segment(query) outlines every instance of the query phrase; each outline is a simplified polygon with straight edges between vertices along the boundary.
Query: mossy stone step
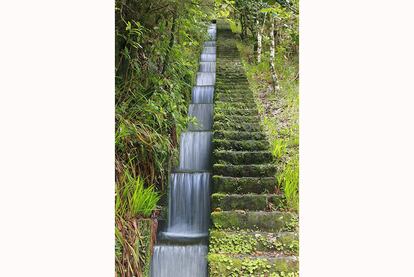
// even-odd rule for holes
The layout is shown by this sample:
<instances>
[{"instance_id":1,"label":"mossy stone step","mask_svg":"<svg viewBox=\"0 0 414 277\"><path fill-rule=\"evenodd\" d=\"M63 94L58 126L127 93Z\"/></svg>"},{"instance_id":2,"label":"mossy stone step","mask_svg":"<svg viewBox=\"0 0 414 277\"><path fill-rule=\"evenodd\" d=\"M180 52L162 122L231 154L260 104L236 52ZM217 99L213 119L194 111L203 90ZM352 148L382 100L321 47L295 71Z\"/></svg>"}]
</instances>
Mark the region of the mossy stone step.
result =
<instances>
[{"instance_id":1,"label":"mossy stone step","mask_svg":"<svg viewBox=\"0 0 414 277\"><path fill-rule=\"evenodd\" d=\"M216 114L220 113L226 115L232 115L249 116L258 115L258 111L256 108L248 109L238 109L230 108L226 109L222 106L220 107L215 107Z\"/></svg>"},{"instance_id":2,"label":"mossy stone step","mask_svg":"<svg viewBox=\"0 0 414 277\"><path fill-rule=\"evenodd\" d=\"M214 116L214 121L217 122L235 122L254 123L259 123L260 121L260 117L257 115L252 115L254 116L249 115L243 116L245 115L239 116L241 115L234 115L224 114L219 111L220 112L216 112Z\"/></svg>"},{"instance_id":3,"label":"mossy stone step","mask_svg":"<svg viewBox=\"0 0 414 277\"><path fill-rule=\"evenodd\" d=\"M224 98L223 97L227 99L230 98L240 98L244 100L245 101L248 99L254 99L254 96L250 89L246 89L237 90L235 89L230 89L216 88L216 100L220 100L220 98Z\"/></svg>"},{"instance_id":4,"label":"mossy stone step","mask_svg":"<svg viewBox=\"0 0 414 277\"><path fill-rule=\"evenodd\" d=\"M210 230L209 251L210 253L219 254L251 254L259 252L278 252L287 255L298 255L299 250L298 233L296 232L282 232L276 233L256 231L247 231L241 230L237 231L229 230L216 230L214 229Z\"/></svg>"},{"instance_id":5,"label":"mossy stone step","mask_svg":"<svg viewBox=\"0 0 414 277\"><path fill-rule=\"evenodd\" d=\"M230 139L251 140L262 140L266 139L266 135L262 132L255 132L241 131L221 130L217 130L213 132L213 138Z\"/></svg>"},{"instance_id":6,"label":"mossy stone step","mask_svg":"<svg viewBox=\"0 0 414 277\"><path fill-rule=\"evenodd\" d=\"M231 109L250 109L257 108L256 104L253 102L233 102L231 105ZM215 109L216 107L220 110L221 109L229 108L229 104L227 102L217 101L215 103Z\"/></svg>"},{"instance_id":7,"label":"mossy stone step","mask_svg":"<svg viewBox=\"0 0 414 277\"><path fill-rule=\"evenodd\" d=\"M271 277L273 276L277 277L281 276L300 277L298 272L299 268L298 258L295 256L275 256L277 257L261 256L237 255L237 256L225 254L215 254L212 253L208 254L209 276L212 277L235 276L247 276L256 277L267 276ZM292 272L294 274L285 275Z\"/></svg>"},{"instance_id":8,"label":"mossy stone step","mask_svg":"<svg viewBox=\"0 0 414 277\"><path fill-rule=\"evenodd\" d=\"M233 193L272 193L275 191L276 183L276 179L274 176L270 177L236 177L215 175L212 178L212 192Z\"/></svg>"},{"instance_id":9,"label":"mossy stone step","mask_svg":"<svg viewBox=\"0 0 414 277\"><path fill-rule=\"evenodd\" d=\"M258 132L262 130L260 125L257 123L247 123L229 122L214 122L213 125L213 130L226 130L239 131Z\"/></svg>"},{"instance_id":10,"label":"mossy stone step","mask_svg":"<svg viewBox=\"0 0 414 277\"><path fill-rule=\"evenodd\" d=\"M223 77L216 77L216 84L221 85L219 84L226 85L244 85L249 84L247 77L242 78L242 77L225 78Z\"/></svg>"},{"instance_id":11,"label":"mossy stone step","mask_svg":"<svg viewBox=\"0 0 414 277\"><path fill-rule=\"evenodd\" d=\"M220 84L222 85L216 85L216 91L219 92L223 92L228 95L236 96L245 95L253 95L253 94L248 85L231 85L233 84L226 85Z\"/></svg>"},{"instance_id":12,"label":"mossy stone step","mask_svg":"<svg viewBox=\"0 0 414 277\"><path fill-rule=\"evenodd\" d=\"M222 211L237 210L262 211L271 209L275 210L282 206L283 199L282 195L270 194L233 194L213 193L211 196L211 207L213 211L217 209L224 210Z\"/></svg>"},{"instance_id":13,"label":"mossy stone step","mask_svg":"<svg viewBox=\"0 0 414 277\"><path fill-rule=\"evenodd\" d=\"M244 151L214 150L213 155L213 159L214 163L219 163L242 164L253 164L268 163L272 163L274 158L271 152L267 151Z\"/></svg>"},{"instance_id":14,"label":"mossy stone step","mask_svg":"<svg viewBox=\"0 0 414 277\"><path fill-rule=\"evenodd\" d=\"M252 95L234 94L235 95L224 93L226 94L216 94L215 96L215 100L218 101L230 103L239 102L254 102L255 100L253 96Z\"/></svg>"},{"instance_id":15,"label":"mossy stone step","mask_svg":"<svg viewBox=\"0 0 414 277\"><path fill-rule=\"evenodd\" d=\"M218 175L236 177L270 177L275 175L276 171L276 164L254 164L242 165L220 164L213 164L213 174Z\"/></svg>"},{"instance_id":16,"label":"mossy stone step","mask_svg":"<svg viewBox=\"0 0 414 277\"><path fill-rule=\"evenodd\" d=\"M268 150L270 146L267 140L235 140L217 139L213 139L212 143L213 143L213 149L224 150L249 151L253 151Z\"/></svg>"},{"instance_id":17,"label":"mossy stone step","mask_svg":"<svg viewBox=\"0 0 414 277\"><path fill-rule=\"evenodd\" d=\"M212 222L215 229L240 229L259 230L263 231L270 232L293 231L291 226L295 220L295 215L291 213L287 212L274 211L270 212L264 211L251 211L236 210L232 211L215 211L211 213Z\"/></svg>"},{"instance_id":18,"label":"mossy stone step","mask_svg":"<svg viewBox=\"0 0 414 277\"><path fill-rule=\"evenodd\" d=\"M233 91L236 92L243 90L249 90L250 88L249 84L243 84L225 83L216 83L216 88L219 90L225 90L231 92Z\"/></svg>"},{"instance_id":19,"label":"mossy stone step","mask_svg":"<svg viewBox=\"0 0 414 277\"><path fill-rule=\"evenodd\" d=\"M229 86L228 87L222 86L217 86L216 89L216 96L230 95L233 96L253 96L253 95L252 91L248 88L244 88Z\"/></svg>"}]
</instances>

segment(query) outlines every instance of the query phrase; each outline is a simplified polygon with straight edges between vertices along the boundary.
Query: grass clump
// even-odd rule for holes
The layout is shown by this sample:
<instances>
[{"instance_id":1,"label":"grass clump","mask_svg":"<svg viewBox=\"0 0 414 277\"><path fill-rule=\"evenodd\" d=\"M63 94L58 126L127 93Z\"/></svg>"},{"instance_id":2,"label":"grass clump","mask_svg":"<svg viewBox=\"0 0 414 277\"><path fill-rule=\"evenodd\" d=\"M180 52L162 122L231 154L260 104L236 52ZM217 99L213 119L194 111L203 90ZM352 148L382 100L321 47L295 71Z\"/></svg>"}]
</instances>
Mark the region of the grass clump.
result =
<instances>
[{"instance_id":1,"label":"grass clump","mask_svg":"<svg viewBox=\"0 0 414 277\"><path fill-rule=\"evenodd\" d=\"M160 196L159 192L155 191L155 187L151 185L145 188L144 185L144 180L139 175L136 179L127 170L124 175L121 183L117 186L115 206L117 215L122 216L126 215L130 217L149 217L156 208L159 200Z\"/></svg>"},{"instance_id":2,"label":"grass clump","mask_svg":"<svg viewBox=\"0 0 414 277\"><path fill-rule=\"evenodd\" d=\"M156 229L154 228L153 221L149 218L157 208L157 204L160 198L160 193L156 191L154 185L145 186L143 177L138 176L136 177L127 170L119 181L116 187L115 204L115 210L116 214L115 223L115 257L116 271L122 276L135 276L136 272L148 273L152 246L154 242L154 236Z\"/></svg>"}]
</instances>

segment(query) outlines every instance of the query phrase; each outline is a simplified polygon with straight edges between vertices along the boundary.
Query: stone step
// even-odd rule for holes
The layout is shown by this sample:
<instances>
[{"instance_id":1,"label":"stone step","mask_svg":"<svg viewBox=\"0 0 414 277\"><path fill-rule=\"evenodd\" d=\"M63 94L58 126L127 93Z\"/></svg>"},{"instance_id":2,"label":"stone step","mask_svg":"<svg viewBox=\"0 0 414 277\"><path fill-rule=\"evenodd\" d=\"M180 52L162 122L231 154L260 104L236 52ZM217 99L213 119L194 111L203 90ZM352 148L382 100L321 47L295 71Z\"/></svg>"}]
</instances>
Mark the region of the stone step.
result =
<instances>
[{"instance_id":1,"label":"stone step","mask_svg":"<svg viewBox=\"0 0 414 277\"><path fill-rule=\"evenodd\" d=\"M232 115L247 116L251 116L258 115L258 110L254 108L250 109L227 108L227 110L223 105L219 106L215 105L214 110L215 108L216 114L220 113L226 115Z\"/></svg>"},{"instance_id":2,"label":"stone step","mask_svg":"<svg viewBox=\"0 0 414 277\"><path fill-rule=\"evenodd\" d=\"M229 139L238 139L242 140L246 139L247 140L262 140L266 139L266 135L262 132L255 132L241 131L221 130L218 130L214 131L213 136L214 138Z\"/></svg>"},{"instance_id":3,"label":"stone step","mask_svg":"<svg viewBox=\"0 0 414 277\"><path fill-rule=\"evenodd\" d=\"M217 80L215 84L217 88L249 88L249 84L248 82L240 81L223 81Z\"/></svg>"},{"instance_id":4,"label":"stone step","mask_svg":"<svg viewBox=\"0 0 414 277\"><path fill-rule=\"evenodd\" d=\"M262 252L278 252L287 255L298 255L299 249L298 232L282 232L276 233L256 231L248 231L240 230L236 231L230 230L219 230L211 229L210 234L209 249L210 253L219 254L256 254Z\"/></svg>"},{"instance_id":5,"label":"stone step","mask_svg":"<svg viewBox=\"0 0 414 277\"><path fill-rule=\"evenodd\" d=\"M232 84L236 85L249 84L249 82L245 74L239 73L240 75L229 76L230 73L226 72L226 76L221 75L217 76L216 74L216 82L219 84L223 84L227 85ZM220 72L219 74L221 74Z\"/></svg>"},{"instance_id":6,"label":"stone step","mask_svg":"<svg viewBox=\"0 0 414 277\"><path fill-rule=\"evenodd\" d=\"M241 165L219 164L213 164L213 174L218 175L236 177L270 177L275 175L276 171L276 164L255 164Z\"/></svg>"},{"instance_id":7,"label":"stone step","mask_svg":"<svg viewBox=\"0 0 414 277\"><path fill-rule=\"evenodd\" d=\"M253 132L258 132L262 130L260 124L256 123L248 123L228 122L214 122L213 125L213 130L229 130L234 131Z\"/></svg>"},{"instance_id":8,"label":"stone step","mask_svg":"<svg viewBox=\"0 0 414 277\"><path fill-rule=\"evenodd\" d=\"M213 211L218 209L223 211L238 210L261 211L268 211L275 210L279 209L282 205L283 199L282 195L270 194L233 194L213 193L211 196L211 207Z\"/></svg>"},{"instance_id":9,"label":"stone step","mask_svg":"<svg viewBox=\"0 0 414 277\"><path fill-rule=\"evenodd\" d=\"M236 177L215 175L212 178L212 192L231 193L271 193L275 192L276 184L276 179L274 176L268 177Z\"/></svg>"},{"instance_id":10,"label":"stone step","mask_svg":"<svg viewBox=\"0 0 414 277\"><path fill-rule=\"evenodd\" d=\"M219 109L220 113L216 113L214 116L214 121L217 122L234 122L253 123L259 123L260 121L260 117L257 115L252 116L248 115L247 116L233 115L223 114Z\"/></svg>"},{"instance_id":11,"label":"stone step","mask_svg":"<svg viewBox=\"0 0 414 277\"><path fill-rule=\"evenodd\" d=\"M236 94L241 93L248 93L251 95L253 95L252 91L250 90L249 86L245 85L224 84L223 84L219 84L221 85L217 85L216 88L218 92L222 92L223 91L227 93L232 93Z\"/></svg>"},{"instance_id":12,"label":"stone step","mask_svg":"<svg viewBox=\"0 0 414 277\"><path fill-rule=\"evenodd\" d=\"M213 142L213 149L222 150L226 150L247 151L255 151L268 150L270 146L267 140L235 140L217 139L213 139L212 144Z\"/></svg>"},{"instance_id":13,"label":"stone step","mask_svg":"<svg viewBox=\"0 0 414 277\"><path fill-rule=\"evenodd\" d=\"M216 96L231 96L235 97L238 96L238 97L245 96L252 97L254 96L252 92L249 88L240 88L232 87L228 86L230 87L216 87Z\"/></svg>"},{"instance_id":14,"label":"stone step","mask_svg":"<svg viewBox=\"0 0 414 277\"><path fill-rule=\"evenodd\" d=\"M218 150L214 150L213 155L213 159L214 163L219 163L242 164L253 164L268 163L272 163L274 159L271 152L267 151L240 151Z\"/></svg>"},{"instance_id":15,"label":"stone step","mask_svg":"<svg viewBox=\"0 0 414 277\"><path fill-rule=\"evenodd\" d=\"M270 212L264 211L251 211L236 210L232 211L215 211L211 213L212 222L215 229L232 229L236 230L240 229L257 230L269 232L296 231L297 218L294 214L287 212L274 211Z\"/></svg>"},{"instance_id":16,"label":"stone step","mask_svg":"<svg viewBox=\"0 0 414 277\"><path fill-rule=\"evenodd\" d=\"M240 93L234 94L226 93L222 93L220 94L216 94L215 98L217 101L226 102L232 102L230 103L237 102L254 102L255 100L253 96L254 95L247 94L249 95L245 95Z\"/></svg>"},{"instance_id":17,"label":"stone step","mask_svg":"<svg viewBox=\"0 0 414 277\"><path fill-rule=\"evenodd\" d=\"M297 256L287 256L283 255L275 256L267 256L263 255L261 256L239 255L217 254L210 253L208 256L209 274L210 277L237 276L244 276L256 277L267 276L276 276L299 277L299 262ZM279 274L277 275L269 275L271 274Z\"/></svg>"},{"instance_id":18,"label":"stone step","mask_svg":"<svg viewBox=\"0 0 414 277\"><path fill-rule=\"evenodd\" d=\"M227 108L228 109L253 109L257 108L256 104L253 102L245 103L247 102L234 102L231 104L231 108L227 102L217 101L215 103L215 109L217 106L218 110Z\"/></svg>"}]
</instances>

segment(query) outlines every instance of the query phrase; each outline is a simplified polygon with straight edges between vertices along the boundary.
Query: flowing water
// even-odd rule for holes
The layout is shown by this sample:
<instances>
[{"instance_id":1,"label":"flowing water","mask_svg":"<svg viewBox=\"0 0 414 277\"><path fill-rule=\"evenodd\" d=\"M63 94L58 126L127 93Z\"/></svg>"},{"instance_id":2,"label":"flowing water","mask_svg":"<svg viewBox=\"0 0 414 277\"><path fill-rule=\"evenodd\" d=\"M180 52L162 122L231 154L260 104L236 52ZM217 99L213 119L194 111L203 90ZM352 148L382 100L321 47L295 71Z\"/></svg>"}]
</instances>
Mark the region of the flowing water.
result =
<instances>
[{"instance_id":1,"label":"flowing water","mask_svg":"<svg viewBox=\"0 0 414 277\"><path fill-rule=\"evenodd\" d=\"M199 132L198 131L194 132L185 132L181 134L179 165L179 169L188 171L189 170L197 171L202 170L206 170L210 169L211 143L212 133L209 131L203 131Z\"/></svg>"},{"instance_id":2,"label":"flowing water","mask_svg":"<svg viewBox=\"0 0 414 277\"><path fill-rule=\"evenodd\" d=\"M168 232L173 233L187 234L191 235L198 234L207 233L208 229L209 196L210 173L176 173L172 174L170 189L169 215Z\"/></svg>"},{"instance_id":3,"label":"flowing water","mask_svg":"<svg viewBox=\"0 0 414 277\"><path fill-rule=\"evenodd\" d=\"M199 71L202 72L216 72L216 63L214 62L200 62L200 66Z\"/></svg>"},{"instance_id":4,"label":"flowing water","mask_svg":"<svg viewBox=\"0 0 414 277\"><path fill-rule=\"evenodd\" d=\"M214 90L214 86L194 86L192 90L192 102L195 103L213 103Z\"/></svg>"},{"instance_id":5,"label":"flowing water","mask_svg":"<svg viewBox=\"0 0 414 277\"><path fill-rule=\"evenodd\" d=\"M167 277L207 277L207 262L206 258L207 252L207 245L185 245L187 246L174 245L154 246L153 260L153 264L158 266L152 267L152 276Z\"/></svg>"},{"instance_id":6,"label":"flowing water","mask_svg":"<svg viewBox=\"0 0 414 277\"><path fill-rule=\"evenodd\" d=\"M214 85L215 83L215 72L198 72L196 78L196 85L202 86L203 85Z\"/></svg>"},{"instance_id":7,"label":"flowing water","mask_svg":"<svg viewBox=\"0 0 414 277\"><path fill-rule=\"evenodd\" d=\"M189 116L195 117L197 121L195 124L191 123L190 122L189 129L190 130L210 130L212 129L213 109L213 104L190 104L189 109Z\"/></svg>"},{"instance_id":8,"label":"flowing water","mask_svg":"<svg viewBox=\"0 0 414 277\"><path fill-rule=\"evenodd\" d=\"M211 40L204 43L204 48L201 55L199 71L196 78L196 85L192 90L192 103L189 107L189 116L196 118L196 123L189 123L188 131L181 133L180 144L180 153L178 170L171 174L169 188L169 215L167 229L159 234L159 238L163 239L161 244L155 246L151 266L151 277L207 277L207 245L205 239L208 234L210 206L210 189L211 175L209 171L211 167L211 150L213 111L213 104L216 66L216 25L212 23L208 30L208 35Z\"/></svg>"}]
</instances>

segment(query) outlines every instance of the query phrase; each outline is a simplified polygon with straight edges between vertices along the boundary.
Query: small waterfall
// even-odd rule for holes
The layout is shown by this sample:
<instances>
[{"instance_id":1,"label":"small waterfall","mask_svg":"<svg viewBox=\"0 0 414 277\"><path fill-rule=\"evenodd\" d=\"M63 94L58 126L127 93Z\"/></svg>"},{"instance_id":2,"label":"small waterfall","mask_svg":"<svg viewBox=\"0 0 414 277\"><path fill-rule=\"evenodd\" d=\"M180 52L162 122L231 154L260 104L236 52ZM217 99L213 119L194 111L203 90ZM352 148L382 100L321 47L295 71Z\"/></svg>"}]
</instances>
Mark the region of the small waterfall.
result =
<instances>
[{"instance_id":1,"label":"small waterfall","mask_svg":"<svg viewBox=\"0 0 414 277\"><path fill-rule=\"evenodd\" d=\"M197 74L196 81L196 85L214 85L215 83L215 72L198 72Z\"/></svg>"},{"instance_id":2,"label":"small waterfall","mask_svg":"<svg viewBox=\"0 0 414 277\"><path fill-rule=\"evenodd\" d=\"M160 266L153 266L151 272L151 276L164 277L207 277L207 262L206 258L207 254L207 245L188 245L184 246L168 245L161 246L154 246L153 263Z\"/></svg>"},{"instance_id":3,"label":"small waterfall","mask_svg":"<svg viewBox=\"0 0 414 277\"><path fill-rule=\"evenodd\" d=\"M169 222L167 232L171 237L173 232L179 235L178 236L199 234L202 233L207 234L208 228L208 216L210 208L209 203L209 198L210 192L209 188L210 180L210 173L174 173L171 178L170 189L171 200L169 204Z\"/></svg>"},{"instance_id":4,"label":"small waterfall","mask_svg":"<svg viewBox=\"0 0 414 277\"><path fill-rule=\"evenodd\" d=\"M216 72L216 63L214 62L200 62L200 64L199 71L202 72Z\"/></svg>"},{"instance_id":5,"label":"small waterfall","mask_svg":"<svg viewBox=\"0 0 414 277\"><path fill-rule=\"evenodd\" d=\"M200 61L203 62L215 62L216 60L216 54L201 54L201 56Z\"/></svg>"},{"instance_id":6,"label":"small waterfall","mask_svg":"<svg viewBox=\"0 0 414 277\"><path fill-rule=\"evenodd\" d=\"M204 42L204 47L210 47L214 46L215 48L216 44L216 41L208 41Z\"/></svg>"},{"instance_id":7,"label":"small waterfall","mask_svg":"<svg viewBox=\"0 0 414 277\"><path fill-rule=\"evenodd\" d=\"M214 91L214 86L194 86L192 90L192 102L195 103L213 103Z\"/></svg>"},{"instance_id":8,"label":"small waterfall","mask_svg":"<svg viewBox=\"0 0 414 277\"><path fill-rule=\"evenodd\" d=\"M189 128L189 130L211 130L212 128L213 112L213 104L190 104L189 109L189 116L195 117L197 119L197 123L196 124L190 123Z\"/></svg>"},{"instance_id":9,"label":"small waterfall","mask_svg":"<svg viewBox=\"0 0 414 277\"><path fill-rule=\"evenodd\" d=\"M216 47L214 46L210 47L204 47L202 53L203 54L215 54L216 52Z\"/></svg>"},{"instance_id":10,"label":"small waterfall","mask_svg":"<svg viewBox=\"0 0 414 277\"><path fill-rule=\"evenodd\" d=\"M208 33L210 40L214 40L215 42L216 38L216 26L217 25L213 24L208 28Z\"/></svg>"},{"instance_id":11,"label":"small waterfall","mask_svg":"<svg viewBox=\"0 0 414 277\"><path fill-rule=\"evenodd\" d=\"M210 169L210 165L211 161L210 157L211 155L211 145L212 133L208 131L203 131L201 132L185 132L181 134L180 151L179 164L179 170L206 170Z\"/></svg>"},{"instance_id":12,"label":"small waterfall","mask_svg":"<svg viewBox=\"0 0 414 277\"><path fill-rule=\"evenodd\" d=\"M213 100L215 80L216 62L216 24L211 24L207 31L211 41L206 41L200 58L200 65L196 80L196 85L192 90L192 103L189 107L189 115L197 118L197 124L190 123L187 131L182 133L180 139L180 153L178 171L171 174L169 189L169 216L167 229L159 234L159 238L163 240L163 244L155 246L151 266L151 277L207 277L207 246L204 240L208 235L210 204L210 192L211 172L205 172L211 169L211 151L213 111Z\"/></svg>"}]
</instances>

